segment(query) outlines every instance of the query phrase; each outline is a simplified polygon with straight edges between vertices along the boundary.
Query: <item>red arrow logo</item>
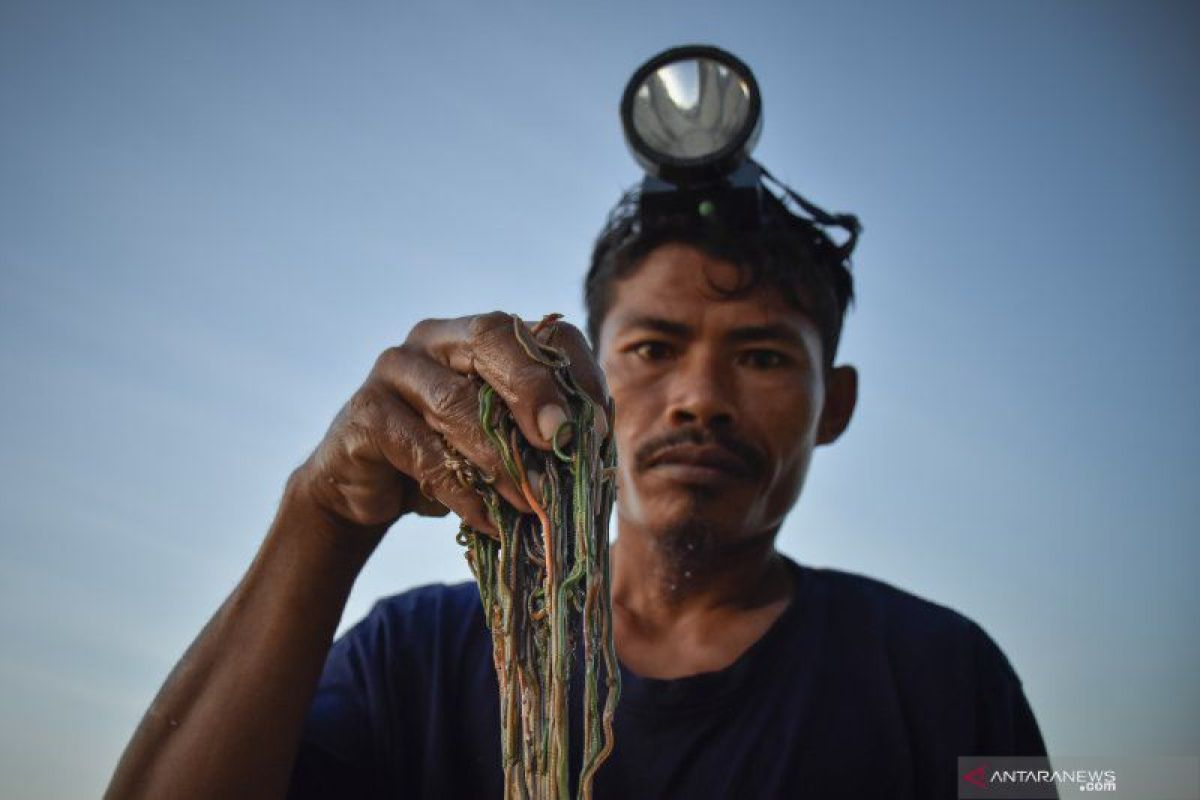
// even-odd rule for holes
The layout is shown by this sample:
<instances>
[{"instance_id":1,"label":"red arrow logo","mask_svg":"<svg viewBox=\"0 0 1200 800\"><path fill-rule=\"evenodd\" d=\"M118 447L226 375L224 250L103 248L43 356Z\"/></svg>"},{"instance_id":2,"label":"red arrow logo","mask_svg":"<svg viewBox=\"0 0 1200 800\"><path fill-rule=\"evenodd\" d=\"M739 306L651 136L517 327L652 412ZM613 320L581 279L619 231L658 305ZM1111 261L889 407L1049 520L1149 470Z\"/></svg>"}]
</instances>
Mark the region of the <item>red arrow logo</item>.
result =
<instances>
[{"instance_id":1,"label":"red arrow logo","mask_svg":"<svg viewBox=\"0 0 1200 800\"><path fill-rule=\"evenodd\" d=\"M969 771L962 776L964 780L980 788L987 788L986 770L987 764L980 764L979 766Z\"/></svg>"}]
</instances>

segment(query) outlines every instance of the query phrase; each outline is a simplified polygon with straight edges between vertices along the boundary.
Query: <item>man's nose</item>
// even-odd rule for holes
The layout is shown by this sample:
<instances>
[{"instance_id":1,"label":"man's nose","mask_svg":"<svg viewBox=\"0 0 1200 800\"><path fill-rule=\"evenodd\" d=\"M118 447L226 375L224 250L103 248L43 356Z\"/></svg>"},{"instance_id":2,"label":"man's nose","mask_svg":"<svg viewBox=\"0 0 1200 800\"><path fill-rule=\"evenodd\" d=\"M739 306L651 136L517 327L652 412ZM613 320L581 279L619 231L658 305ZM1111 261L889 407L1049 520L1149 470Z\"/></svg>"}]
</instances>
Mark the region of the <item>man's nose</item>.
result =
<instances>
[{"instance_id":1,"label":"man's nose","mask_svg":"<svg viewBox=\"0 0 1200 800\"><path fill-rule=\"evenodd\" d=\"M667 410L669 421L674 425L699 424L705 427L721 427L730 425L735 421L736 411L731 376L725 366L717 359L701 353L690 354L678 362L672 380L672 389Z\"/></svg>"}]
</instances>

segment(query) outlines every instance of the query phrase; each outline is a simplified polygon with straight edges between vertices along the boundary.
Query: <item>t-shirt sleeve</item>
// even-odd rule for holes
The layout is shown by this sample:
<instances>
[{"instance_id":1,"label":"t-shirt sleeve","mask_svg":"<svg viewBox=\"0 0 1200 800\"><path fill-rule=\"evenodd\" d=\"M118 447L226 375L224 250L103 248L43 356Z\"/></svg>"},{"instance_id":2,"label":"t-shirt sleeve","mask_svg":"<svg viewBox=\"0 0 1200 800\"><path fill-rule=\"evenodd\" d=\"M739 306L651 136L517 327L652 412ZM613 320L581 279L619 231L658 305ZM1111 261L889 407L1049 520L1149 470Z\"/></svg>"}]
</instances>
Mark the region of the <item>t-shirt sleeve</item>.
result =
<instances>
[{"instance_id":1,"label":"t-shirt sleeve","mask_svg":"<svg viewBox=\"0 0 1200 800\"><path fill-rule=\"evenodd\" d=\"M493 797L499 793L501 776L496 738L499 708L491 657L491 641L485 626L476 585L472 582L453 586L435 585L419 587L379 601L365 618L333 643L306 719L292 777L289 798Z\"/></svg>"},{"instance_id":2,"label":"t-shirt sleeve","mask_svg":"<svg viewBox=\"0 0 1200 800\"><path fill-rule=\"evenodd\" d=\"M393 710L390 698L386 647L388 622L385 618L386 607L380 602L369 615L339 638L330 649L321 678L305 722L288 796L292 800L344 797L368 798L385 796L386 777L379 769L379 753L389 732L383 728L384 721Z\"/></svg>"},{"instance_id":3,"label":"t-shirt sleeve","mask_svg":"<svg viewBox=\"0 0 1200 800\"><path fill-rule=\"evenodd\" d=\"M978 626L972 623L975 636L975 651L979 688L976 702L977 740L977 755L1046 756L1046 747L1039 727L1024 691L1022 683L1005 654L990 636Z\"/></svg>"}]
</instances>

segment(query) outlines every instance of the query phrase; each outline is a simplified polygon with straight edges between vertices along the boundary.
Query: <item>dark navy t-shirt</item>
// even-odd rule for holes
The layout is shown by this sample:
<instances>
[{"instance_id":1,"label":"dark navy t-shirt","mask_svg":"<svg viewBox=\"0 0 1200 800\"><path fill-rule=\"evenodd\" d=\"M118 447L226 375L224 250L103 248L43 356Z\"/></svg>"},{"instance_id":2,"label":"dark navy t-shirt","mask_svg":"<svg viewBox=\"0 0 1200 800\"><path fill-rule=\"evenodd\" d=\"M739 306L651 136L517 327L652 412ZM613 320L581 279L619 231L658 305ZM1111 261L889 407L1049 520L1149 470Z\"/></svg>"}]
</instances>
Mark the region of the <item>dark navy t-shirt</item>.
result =
<instances>
[{"instance_id":1,"label":"dark navy t-shirt","mask_svg":"<svg viewBox=\"0 0 1200 800\"><path fill-rule=\"evenodd\" d=\"M1004 654L979 626L956 612L867 577L790 563L796 579L793 601L762 638L725 670L672 680L644 679L622 669L623 689L615 720L615 750L595 778L595 798L940 798L957 797L956 758L961 755L1043 755L1046 749L1020 682ZM498 798L502 796L497 689L487 632L475 583L423 587L380 601L366 618L334 643L308 717L293 777L291 798Z\"/></svg>"}]
</instances>

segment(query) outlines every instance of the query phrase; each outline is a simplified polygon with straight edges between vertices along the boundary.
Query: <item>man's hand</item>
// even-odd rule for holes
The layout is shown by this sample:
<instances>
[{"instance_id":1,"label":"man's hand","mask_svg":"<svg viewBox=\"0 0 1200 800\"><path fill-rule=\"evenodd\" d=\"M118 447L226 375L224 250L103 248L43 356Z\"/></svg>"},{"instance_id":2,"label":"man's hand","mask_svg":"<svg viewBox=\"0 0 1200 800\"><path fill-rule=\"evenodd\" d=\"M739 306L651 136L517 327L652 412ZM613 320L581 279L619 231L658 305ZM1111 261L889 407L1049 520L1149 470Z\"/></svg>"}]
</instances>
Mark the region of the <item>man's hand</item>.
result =
<instances>
[{"instance_id":1,"label":"man's hand","mask_svg":"<svg viewBox=\"0 0 1200 800\"><path fill-rule=\"evenodd\" d=\"M495 312L449 320L426 320L416 325L404 343L382 352L362 387L347 402L310 458L293 476L293 487L346 527L383 530L406 512L441 516L451 509L476 529L495 534L477 490L461 481L452 465L463 457L484 474L494 479L497 491L518 510L530 511L522 493L507 474L479 422L480 381L490 384L507 405L528 442L545 450L566 416L567 403L549 368L533 359L525 348L532 339L531 327L510 314ZM558 321L539 333L541 340L566 352L575 382L600 405L597 427L608 429L603 410L607 395L604 377L581 331Z\"/></svg>"},{"instance_id":2,"label":"man's hand","mask_svg":"<svg viewBox=\"0 0 1200 800\"><path fill-rule=\"evenodd\" d=\"M245 576L169 677L128 746L109 787L108 798L282 797L286 790L305 716L333 635L356 575L387 526L403 513L440 514L451 508L479 530L493 531L475 490L459 481L449 460L467 459L494 479L498 491L515 506L528 508L481 432L478 414L480 380L489 383L508 406L527 440L546 449L565 417L566 402L549 368L527 354L533 330L511 315L494 313L454 320L428 320L417 325L403 345L384 351L364 384L347 403L312 456L292 476L277 516ZM538 335L567 354L576 383L599 403L607 400L603 376L580 332L567 324L549 325Z\"/></svg>"}]
</instances>

